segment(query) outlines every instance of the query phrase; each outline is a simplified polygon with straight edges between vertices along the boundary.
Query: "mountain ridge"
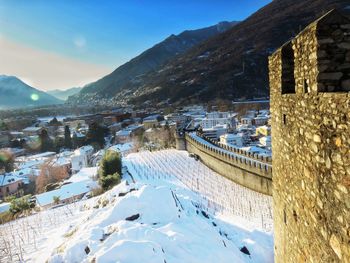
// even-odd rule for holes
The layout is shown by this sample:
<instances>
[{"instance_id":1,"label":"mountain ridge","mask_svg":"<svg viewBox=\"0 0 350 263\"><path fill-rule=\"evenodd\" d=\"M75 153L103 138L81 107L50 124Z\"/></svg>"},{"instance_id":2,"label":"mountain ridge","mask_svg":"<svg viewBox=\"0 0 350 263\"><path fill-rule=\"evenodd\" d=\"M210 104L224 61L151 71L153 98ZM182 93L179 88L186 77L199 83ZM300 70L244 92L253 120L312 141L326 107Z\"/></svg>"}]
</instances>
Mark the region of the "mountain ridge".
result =
<instances>
[{"instance_id":1,"label":"mountain ridge","mask_svg":"<svg viewBox=\"0 0 350 263\"><path fill-rule=\"evenodd\" d=\"M185 103L204 102L215 98L228 99L250 99L269 96L268 71L267 58L274 50L297 34L303 28L317 18L331 9L336 8L345 12L349 2L342 0L309 0L303 1L275 0L247 18L231 29L196 46L181 56L166 65L160 73L152 72L145 76L142 87L132 87L135 94L141 94L129 99L130 103L139 104L149 100L153 102L168 101L175 103ZM209 54L199 60L199 56L205 53ZM153 91L154 86L158 89Z\"/></svg>"},{"instance_id":2,"label":"mountain ridge","mask_svg":"<svg viewBox=\"0 0 350 263\"><path fill-rule=\"evenodd\" d=\"M182 54L175 56L169 61L156 69L149 71L136 79L125 81L119 85L117 89L111 88L96 90L92 98L112 100L119 102L140 105L145 102L154 103L163 103L184 104L211 101L217 98L233 100L238 99L251 99L269 96L268 71L267 58L278 47L293 37L303 28L317 18L331 9L336 8L345 12L349 12L349 5L348 0L308 0L302 1L280 0L274 0L232 28L220 34L211 37L192 47Z\"/></svg>"},{"instance_id":3,"label":"mountain ridge","mask_svg":"<svg viewBox=\"0 0 350 263\"><path fill-rule=\"evenodd\" d=\"M100 79L95 82L85 85L80 93L75 96L69 97L68 101L73 103L86 102L89 97L107 97L114 96L125 84L130 82L137 83L141 76L153 70L157 70L160 66L176 56L184 52L195 45L214 35L221 33L237 24L239 22L221 22L213 26L194 30L186 30L177 35L172 34L164 40L156 44L139 55L119 67L111 73Z\"/></svg>"},{"instance_id":4,"label":"mountain ridge","mask_svg":"<svg viewBox=\"0 0 350 263\"><path fill-rule=\"evenodd\" d=\"M37 106L41 106L62 103L62 101L44 92L30 86L18 78L14 76L0 75L0 109L8 109Z\"/></svg>"},{"instance_id":5,"label":"mountain ridge","mask_svg":"<svg viewBox=\"0 0 350 263\"><path fill-rule=\"evenodd\" d=\"M60 89L50 90L46 92L46 93L51 95L61 100L67 100L69 96L76 94L82 90L82 88L80 87L73 87L71 88L66 89L62 90Z\"/></svg>"}]
</instances>

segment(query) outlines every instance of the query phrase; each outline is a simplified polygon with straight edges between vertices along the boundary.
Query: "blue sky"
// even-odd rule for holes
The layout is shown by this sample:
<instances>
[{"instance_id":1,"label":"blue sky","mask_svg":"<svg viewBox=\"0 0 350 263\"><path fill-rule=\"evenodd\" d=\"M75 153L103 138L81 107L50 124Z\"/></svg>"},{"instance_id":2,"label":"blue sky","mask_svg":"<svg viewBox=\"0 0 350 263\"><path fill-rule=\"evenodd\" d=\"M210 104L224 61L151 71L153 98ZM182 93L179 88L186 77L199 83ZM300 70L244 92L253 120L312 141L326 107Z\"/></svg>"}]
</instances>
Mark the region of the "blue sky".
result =
<instances>
[{"instance_id":1,"label":"blue sky","mask_svg":"<svg viewBox=\"0 0 350 263\"><path fill-rule=\"evenodd\" d=\"M128 0L123 1L113 0L68 0L0 0L0 37L12 43L26 47L60 56L87 64L92 67L99 67L107 70L111 70L131 59L146 49L161 41L172 33L177 34L187 29L194 29L209 26L221 21L242 20L271 1L264 0L211 0L194 0L160 1Z\"/></svg>"}]
</instances>

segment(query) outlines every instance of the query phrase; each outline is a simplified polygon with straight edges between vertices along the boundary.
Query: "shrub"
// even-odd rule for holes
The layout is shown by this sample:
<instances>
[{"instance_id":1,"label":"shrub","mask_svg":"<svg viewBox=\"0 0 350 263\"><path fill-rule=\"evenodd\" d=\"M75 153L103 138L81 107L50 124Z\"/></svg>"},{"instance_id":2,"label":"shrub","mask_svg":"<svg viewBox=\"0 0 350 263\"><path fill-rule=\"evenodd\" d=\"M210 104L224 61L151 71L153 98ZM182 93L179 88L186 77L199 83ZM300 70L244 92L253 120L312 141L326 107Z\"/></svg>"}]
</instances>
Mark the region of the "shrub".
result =
<instances>
[{"instance_id":1,"label":"shrub","mask_svg":"<svg viewBox=\"0 0 350 263\"><path fill-rule=\"evenodd\" d=\"M95 187L97 188L93 188L91 192L93 198L94 197L100 195L103 193L104 193L104 191L102 187Z\"/></svg>"},{"instance_id":2,"label":"shrub","mask_svg":"<svg viewBox=\"0 0 350 263\"><path fill-rule=\"evenodd\" d=\"M15 219L13 214L9 211L4 212L0 213L0 224L4 224L11 221Z\"/></svg>"},{"instance_id":3,"label":"shrub","mask_svg":"<svg viewBox=\"0 0 350 263\"><path fill-rule=\"evenodd\" d=\"M100 163L99 176L101 177L114 174L115 173L121 174L122 165L121 161L121 157L120 154L114 151L107 151L102 159Z\"/></svg>"},{"instance_id":4,"label":"shrub","mask_svg":"<svg viewBox=\"0 0 350 263\"><path fill-rule=\"evenodd\" d=\"M121 179L121 175L120 177L122 166L121 158L120 154L114 151L107 151L100 163L99 176L99 181L100 185L104 191L105 191L120 183Z\"/></svg>"},{"instance_id":5,"label":"shrub","mask_svg":"<svg viewBox=\"0 0 350 263\"><path fill-rule=\"evenodd\" d=\"M28 197L20 197L22 198L13 199L10 204L10 208L9 210L12 214L16 214L21 213L25 211L29 210L32 208Z\"/></svg>"},{"instance_id":6,"label":"shrub","mask_svg":"<svg viewBox=\"0 0 350 263\"><path fill-rule=\"evenodd\" d=\"M113 173L115 174L105 176L101 176L99 179L99 182L104 191L105 190L111 189L114 186L120 183L121 179L120 175L117 173Z\"/></svg>"},{"instance_id":7,"label":"shrub","mask_svg":"<svg viewBox=\"0 0 350 263\"><path fill-rule=\"evenodd\" d=\"M55 205L56 203L56 205L60 203L60 197L58 196L53 196L53 201Z\"/></svg>"}]
</instances>

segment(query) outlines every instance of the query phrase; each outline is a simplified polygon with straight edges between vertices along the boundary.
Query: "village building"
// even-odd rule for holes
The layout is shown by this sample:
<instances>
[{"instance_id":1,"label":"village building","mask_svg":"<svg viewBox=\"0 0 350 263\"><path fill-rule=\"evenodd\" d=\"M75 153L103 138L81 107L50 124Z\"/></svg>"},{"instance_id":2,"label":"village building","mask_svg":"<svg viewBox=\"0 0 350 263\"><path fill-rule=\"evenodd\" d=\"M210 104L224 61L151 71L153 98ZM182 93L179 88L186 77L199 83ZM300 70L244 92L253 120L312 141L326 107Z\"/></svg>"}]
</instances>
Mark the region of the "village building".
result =
<instances>
[{"instance_id":1,"label":"village building","mask_svg":"<svg viewBox=\"0 0 350 263\"><path fill-rule=\"evenodd\" d=\"M253 125L258 126L266 125L268 123L269 117L267 116L258 116L254 118L252 122Z\"/></svg>"},{"instance_id":2,"label":"village building","mask_svg":"<svg viewBox=\"0 0 350 263\"><path fill-rule=\"evenodd\" d=\"M116 136L116 141L119 143L123 143L130 142L132 137L133 136L144 127L141 125L131 125L126 128L117 132L115 138Z\"/></svg>"},{"instance_id":3,"label":"village building","mask_svg":"<svg viewBox=\"0 0 350 263\"><path fill-rule=\"evenodd\" d=\"M11 174L2 174L4 175L0 175L0 198L2 199L7 196L12 195L14 195L18 196L22 194L23 194L22 186L23 184L21 179Z\"/></svg>"},{"instance_id":4,"label":"village building","mask_svg":"<svg viewBox=\"0 0 350 263\"><path fill-rule=\"evenodd\" d=\"M244 144L244 135L241 133L234 134L228 133L227 134L221 135L220 138L220 143L227 145L233 145L238 147L242 147Z\"/></svg>"},{"instance_id":5,"label":"village building","mask_svg":"<svg viewBox=\"0 0 350 263\"><path fill-rule=\"evenodd\" d=\"M72 167L72 171L75 172L79 171L80 170L84 167L88 167L89 163L89 161L94 151L93 147L89 145L88 146L84 146L74 151L74 153L71 158Z\"/></svg>"},{"instance_id":6,"label":"village building","mask_svg":"<svg viewBox=\"0 0 350 263\"><path fill-rule=\"evenodd\" d=\"M227 133L228 129L227 125L218 125L210 128L202 129L202 132L204 136L210 139L212 139L218 141L221 135L223 135Z\"/></svg>"},{"instance_id":7,"label":"village building","mask_svg":"<svg viewBox=\"0 0 350 263\"><path fill-rule=\"evenodd\" d=\"M145 129L154 128L158 126L159 124L160 116L158 115L151 115L153 116L149 116L143 119L143 124Z\"/></svg>"},{"instance_id":8,"label":"village building","mask_svg":"<svg viewBox=\"0 0 350 263\"><path fill-rule=\"evenodd\" d=\"M251 117L242 117L240 121L242 125L246 125L251 126L253 123L253 118Z\"/></svg>"}]
</instances>

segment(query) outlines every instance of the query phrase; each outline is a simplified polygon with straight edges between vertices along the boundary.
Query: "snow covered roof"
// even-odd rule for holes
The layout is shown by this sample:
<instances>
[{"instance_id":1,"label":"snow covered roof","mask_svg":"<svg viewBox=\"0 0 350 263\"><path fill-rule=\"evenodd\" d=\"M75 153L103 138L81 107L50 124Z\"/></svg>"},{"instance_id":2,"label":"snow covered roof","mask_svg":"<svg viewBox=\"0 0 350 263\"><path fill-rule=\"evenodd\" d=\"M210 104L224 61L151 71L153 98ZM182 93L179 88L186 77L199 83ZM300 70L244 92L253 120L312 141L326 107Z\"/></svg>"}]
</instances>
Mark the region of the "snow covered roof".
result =
<instances>
[{"instance_id":1,"label":"snow covered roof","mask_svg":"<svg viewBox=\"0 0 350 263\"><path fill-rule=\"evenodd\" d=\"M255 116L254 120L265 120L269 118L268 116L260 116L260 115L256 117Z\"/></svg>"},{"instance_id":2,"label":"snow covered roof","mask_svg":"<svg viewBox=\"0 0 350 263\"><path fill-rule=\"evenodd\" d=\"M31 160L45 157L50 157L56 155L56 153L54 152L46 152L42 153L33 155L27 157L27 159L33 159Z\"/></svg>"},{"instance_id":3,"label":"snow covered roof","mask_svg":"<svg viewBox=\"0 0 350 263\"><path fill-rule=\"evenodd\" d=\"M114 127L121 127L121 123L115 123L111 125L110 124L109 128Z\"/></svg>"},{"instance_id":4,"label":"snow covered roof","mask_svg":"<svg viewBox=\"0 0 350 263\"><path fill-rule=\"evenodd\" d=\"M131 130L120 130L122 131L118 131L116 134L116 136L129 136L131 134Z\"/></svg>"},{"instance_id":5,"label":"snow covered roof","mask_svg":"<svg viewBox=\"0 0 350 263\"><path fill-rule=\"evenodd\" d=\"M18 170L11 172L11 174L12 174L19 177L20 176L24 176L32 174L32 169L30 168L26 168Z\"/></svg>"},{"instance_id":6,"label":"snow covered roof","mask_svg":"<svg viewBox=\"0 0 350 263\"><path fill-rule=\"evenodd\" d=\"M60 156L58 157L51 162L55 165L53 166L58 166L69 165L71 162L71 158L69 157Z\"/></svg>"},{"instance_id":7,"label":"snow covered roof","mask_svg":"<svg viewBox=\"0 0 350 263\"><path fill-rule=\"evenodd\" d=\"M90 152L93 152L93 147L90 145L86 145L88 146L84 146L79 148L74 151L74 155L84 155Z\"/></svg>"},{"instance_id":8,"label":"snow covered roof","mask_svg":"<svg viewBox=\"0 0 350 263\"><path fill-rule=\"evenodd\" d=\"M22 181L22 178L20 178L12 174L3 174L5 175L0 175L0 187L2 187L7 185L12 184L19 181Z\"/></svg>"},{"instance_id":9,"label":"snow covered roof","mask_svg":"<svg viewBox=\"0 0 350 263\"><path fill-rule=\"evenodd\" d=\"M225 125L217 125L210 128L206 128L202 130L205 131L210 131L219 130L223 130L227 129L228 125L227 127L227 124L223 124Z\"/></svg>"},{"instance_id":10,"label":"snow covered roof","mask_svg":"<svg viewBox=\"0 0 350 263\"><path fill-rule=\"evenodd\" d=\"M10 134L11 135L15 136L18 135L22 135L25 133L16 131L11 131Z\"/></svg>"},{"instance_id":11,"label":"snow covered roof","mask_svg":"<svg viewBox=\"0 0 350 263\"><path fill-rule=\"evenodd\" d=\"M222 135L220 137L228 139L232 139L241 138L244 136L242 133L232 134L227 134L229 133Z\"/></svg>"},{"instance_id":12,"label":"snow covered roof","mask_svg":"<svg viewBox=\"0 0 350 263\"><path fill-rule=\"evenodd\" d=\"M98 171L98 167L84 167L77 173L73 175L67 180L64 182L70 182L75 183L85 181L91 181L93 177L94 177L97 175Z\"/></svg>"},{"instance_id":13,"label":"snow covered roof","mask_svg":"<svg viewBox=\"0 0 350 263\"><path fill-rule=\"evenodd\" d=\"M150 115L152 116L145 117L143 120L143 122L149 122L158 121L158 117L159 119L160 115Z\"/></svg>"},{"instance_id":14,"label":"snow covered roof","mask_svg":"<svg viewBox=\"0 0 350 263\"><path fill-rule=\"evenodd\" d=\"M86 193L87 193L92 190L92 188L91 184L87 181L79 181L77 182L64 185L59 189L47 192L37 195L36 196L37 202L40 206L44 206L53 203L53 198L56 196L60 198L60 200L64 200L72 197Z\"/></svg>"},{"instance_id":15,"label":"snow covered roof","mask_svg":"<svg viewBox=\"0 0 350 263\"><path fill-rule=\"evenodd\" d=\"M25 132L36 132L41 130L43 128L41 127L28 127L22 130Z\"/></svg>"},{"instance_id":16,"label":"snow covered roof","mask_svg":"<svg viewBox=\"0 0 350 263\"><path fill-rule=\"evenodd\" d=\"M47 160L44 158L39 158L41 159L29 160L24 160L23 163L19 163L18 165L18 169L23 169L37 167L44 163Z\"/></svg>"},{"instance_id":17,"label":"snow covered roof","mask_svg":"<svg viewBox=\"0 0 350 263\"><path fill-rule=\"evenodd\" d=\"M133 143L126 143L122 144L117 144L110 147L109 150L111 150L119 152L123 152L131 150L133 147Z\"/></svg>"},{"instance_id":18,"label":"snow covered roof","mask_svg":"<svg viewBox=\"0 0 350 263\"><path fill-rule=\"evenodd\" d=\"M20 179L22 179L22 182L25 184L29 184L30 182L30 176L35 175L37 175L36 170L31 168L25 168L23 169L11 172L12 175Z\"/></svg>"},{"instance_id":19,"label":"snow covered roof","mask_svg":"<svg viewBox=\"0 0 350 263\"><path fill-rule=\"evenodd\" d=\"M261 156L271 156L271 152L266 150L266 149L261 148L256 146L249 146L248 147L244 147L240 148L248 152L257 153Z\"/></svg>"}]
</instances>

